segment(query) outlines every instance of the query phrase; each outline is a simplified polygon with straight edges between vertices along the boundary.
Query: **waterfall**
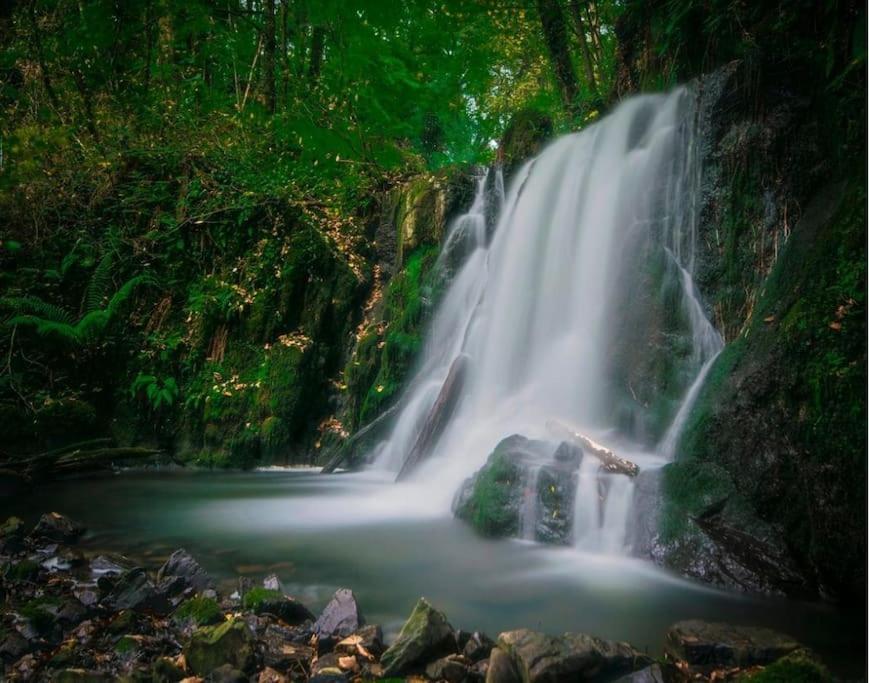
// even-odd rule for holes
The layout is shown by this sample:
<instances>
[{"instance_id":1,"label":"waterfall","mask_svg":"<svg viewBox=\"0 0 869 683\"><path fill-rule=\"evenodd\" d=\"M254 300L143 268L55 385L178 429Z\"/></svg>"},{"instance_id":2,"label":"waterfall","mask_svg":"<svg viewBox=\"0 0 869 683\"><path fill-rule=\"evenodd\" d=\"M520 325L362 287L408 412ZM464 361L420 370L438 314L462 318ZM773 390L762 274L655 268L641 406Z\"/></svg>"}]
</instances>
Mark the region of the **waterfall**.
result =
<instances>
[{"instance_id":1,"label":"waterfall","mask_svg":"<svg viewBox=\"0 0 869 683\"><path fill-rule=\"evenodd\" d=\"M481 467L497 442L514 433L546 440L546 420L561 419L592 434L613 435L614 427L602 403L609 390L607 367L614 341L608 319L629 313L617 309L620 290L631 277L628 255L639 253L637 235L654 236L655 243L678 268L697 376L670 430L678 434L702 378L723 342L707 318L693 284L698 169L691 134L691 94L682 88L670 94L639 96L623 102L612 114L580 132L557 139L515 173L504 196L493 232L487 225L487 197L497 196L503 181L495 170L478 176L472 207L450 226L438 267L449 268L452 279L427 333L418 370L402 399L402 410L374 465L381 470L398 472L419 436L455 360L464 354L467 368L456 402L428 457L410 477L447 509L461 482ZM633 481L623 475L601 474L592 458L585 457L578 475L573 536L578 547L603 553L623 550L633 491ZM523 511L523 534L528 535L535 508ZM639 460L656 454L631 452Z\"/></svg>"}]
</instances>

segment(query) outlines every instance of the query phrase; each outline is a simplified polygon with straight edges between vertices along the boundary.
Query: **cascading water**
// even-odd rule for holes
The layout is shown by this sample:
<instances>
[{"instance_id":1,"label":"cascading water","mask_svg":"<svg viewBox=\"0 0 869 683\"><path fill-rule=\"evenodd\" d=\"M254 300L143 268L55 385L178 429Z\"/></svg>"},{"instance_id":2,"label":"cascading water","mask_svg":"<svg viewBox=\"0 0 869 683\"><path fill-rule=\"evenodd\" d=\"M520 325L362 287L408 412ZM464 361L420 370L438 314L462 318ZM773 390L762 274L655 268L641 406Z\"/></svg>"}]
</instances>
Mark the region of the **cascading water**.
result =
<instances>
[{"instance_id":1,"label":"cascading water","mask_svg":"<svg viewBox=\"0 0 869 683\"><path fill-rule=\"evenodd\" d=\"M410 478L446 511L462 481L479 468L498 441L513 433L546 440L546 422L554 417L594 435L613 429L601 399L608 392L608 356L612 339L608 316L617 316L618 291L632 275L624 265L640 243L636 236L654 233L658 249L666 250L681 276L683 305L690 329L693 362L697 377L658 452L671 448L706 371L723 343L704 313L692 281L698 165L691 139L691 94L682 88L670 94L637 97L624 102L609 116L579 133L561 137L515 174L491 239L486 224L486 188L502 180L479 176L473 206L450 229L439 265L455 269L453 279L434 318L425 343L420 367L403 398L403 408L374 466L397 473L419 437L456 359L464 355L465 377L453 411L431 447L429 456ZM634 485L626 475L600 474L597 462L586 456L578 472L574 532L578 548L611 553L623 551ZM630 457L639 463L661 463L661 456L634 448ZM523 535L528 535L530 509L524 514Z\"/></svg>"}]
</instances>

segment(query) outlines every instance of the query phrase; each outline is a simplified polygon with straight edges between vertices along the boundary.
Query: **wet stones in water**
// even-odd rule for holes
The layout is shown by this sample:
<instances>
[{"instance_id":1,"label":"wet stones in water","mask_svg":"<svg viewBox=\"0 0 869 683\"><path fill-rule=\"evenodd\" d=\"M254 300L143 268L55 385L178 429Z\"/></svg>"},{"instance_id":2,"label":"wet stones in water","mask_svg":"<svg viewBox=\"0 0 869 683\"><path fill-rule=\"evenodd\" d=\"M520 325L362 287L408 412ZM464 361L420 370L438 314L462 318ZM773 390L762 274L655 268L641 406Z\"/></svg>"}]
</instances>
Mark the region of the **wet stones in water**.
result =
<instances>
[{"instance_id":1,"label":"wet stones in water","mask_svg":"<svg viewBox=\"0 0 869 683\"><path fill-rule=\"evenodd\" d=\"M330 601L314 624L313 629L321 640L331 640L344 638L357 631L365 622L361 614L353 592L349 589L341 588L336 591Z\"/></svg>"},{"instance_id":2,"label":"wet stones in water","mask_svg":"<svg viewBox=\"0 0 869 683\"><path fill-rule=\"evenodd\" d=\"M670 628L666 638L665 653L669 659L686 663L694 670L702 673L722 668L761 666L769 664L801 648L798 642L787 636L767 628L734 626L730 624L689 620L676 623Z\"/></svg>"},{"instance_id":3,"label":"wet stones in water","mask_svg":"<svg viewBox=\"0 0 869 683\"><path fill-rule=\"evenodd\" d=\"M459 641L461 648L462 654L471 661L475 663L484 660L488 658L495 644L486 634L479 632L474 632L466 639L462 639Z\"/></svg>"},{"instance_id":4,"label":"wet stones in water","mask_svg":"<svg viewBox=\"0 0 869 683\"><path fill-rule=\"evenodd\" d=\"M461 683L466 680L472 662L460 654L452 654L437 660L426 667L425 672L427 677L434 681L445 681L448 683Z\"/></svg>"},{"instance_id":5,"label":"wet stones in water","mask_svg":"<svg viewBox=\"0 0 869 683\"><path fill-rule=\"evenodd\" d=\"M121 575L112 589L103 601L104 606L117 611L128 609L153 612L163 614L169 611L170 603L165 595L159 592L143 568L134 568Z\"/></svg>"},{"instance_id":6,"label":"wet stones in water","mask_svg":"<svg viewBox=\"0 0 869 683\"><path fill-rule=\"evenodd\" d=\"M33 538L42 538L63 543L71 543L76 541L86 531L85 527L65 516L55 512L43 514L31 534Z\"/></svg>"},{"instance_id":7,"label":"wet stones in water","mask_svg":"<svg viewBox=\"0 0 869 683\"><path fill-rule=\"evenodd\" d=\"M572 543L573 512L577 481L577 471L582 458L582 449L564 442L556 448L547 442L530 440L520 435L513 435L501 441L489 457L486 463L475 475L464 482L454 502L454 514L469 523L482 535L494 537L518 537L524 530L526 537L545 543L565 545ZM533 524L529 533L522 523Z\"/></svg>"},{"instance_id":8,"label":"wet stones in water","mask_svg":"<svg viewBox=\"0 0 869 683\"><path fill-rule=\"evenodd\" d=\"M158 572L157 577L158 583L170 578L178 578L198 592L215 588L214 581L192 556L185 549L179 549L173 552Z\"/></svg>"},{"instance_id":9,"label":"wet stones in water","mask_svg":"<svg viewBox=\"0 0 869 683\"><path fill-rule=\"evenodd\" d=\"M395 677L422 670L430 663L446 655L455 653L456 643L454 631L444 614L434 608L422 597L403 626L396 640L383 655L381 662L384 677Z\"/></svg>"},{"instance_id":10,"label":"wet stones in water","mask_svg":"<svg viewBox=\"0 0 869 683\"><path fill-rule=\"evenodd\" d=\"M502 633L499 637L497 647L509 654L523 681L533 683L567 680L608 680L652 665L651 659L626 643L605 640L584 634L567 633L560 637L551 636L525 629Z\"/></svg>"}]
</instances>

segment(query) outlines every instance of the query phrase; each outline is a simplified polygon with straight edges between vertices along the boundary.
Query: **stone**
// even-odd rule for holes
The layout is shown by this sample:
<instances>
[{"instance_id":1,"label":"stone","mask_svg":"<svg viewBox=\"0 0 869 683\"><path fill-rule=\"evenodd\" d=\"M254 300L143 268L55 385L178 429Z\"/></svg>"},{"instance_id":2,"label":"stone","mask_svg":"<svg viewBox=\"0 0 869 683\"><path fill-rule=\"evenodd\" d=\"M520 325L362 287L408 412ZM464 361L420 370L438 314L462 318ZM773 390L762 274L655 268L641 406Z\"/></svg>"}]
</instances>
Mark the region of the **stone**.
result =
<instances>
[{"instance_id":1,"label":"stone","mask_svg":"<svg viewBox=\"0 0 869 683\"><path fill-rule=\"evenodd\" d=\"M315 619L314 615L301 603L295 599L278 592L256 587L248 591L243 597L243 606L258 615L271 614L291 626L296 626Z\"/></svg>"},{"instance_id":2,"label":"stone","mask_svg":"<svg viewBox=\"0 0 869 683\"><path fill-rule=\"evenodd\" d=\"M576 469L580 466L583 456L583 450L577 445L563 440L558 446L553 456L556 461L567 464Z\"/></svg>"},{"instance_id":3,"label":"stone","mask_svg":"<svg viewBox=\"0 0 869 683\"><path fill-rule=\"evenodd\" d=\"M656 663L650 666L628 674L617 679L612 683L665 683L664 675L660 665Z\"/></svg>"},{"instance_id":4,"label":"stone","mask_svg":"<svg viewBox=\"0 0 869 683\"><path fill-rule=\"evenodd\" d=\"M675 623L668 631L665 644L665 653L669 659L686 662L689 666L701 672L728 667L746 667L769 664L802 647L798 642L787 636L767 628L736 626L730 624L692 620Z\"/></svg>"},{"instance_id":5,"label":"stone","mask_svg":"<svg viewBox=\"0 0 869 683\"><path fill-rule=\"evenodd\" d=\"M308 683L346 683L348 680L344 673L336 670L337 671L331 671L327 673L320 673L312 676L308 679Z\"/></svg>"},{"instance_id":6,"label":"stone","mask_svg":"<svg viewBox=\"0 0 869 683\"><path fill-rule=\"evenodd\" d=\"M461 655L454 654L444 657L433 662L426 667L425 672L427 677L435 681L447 681L447 683L462 683L467 677L471 662Z\"/></svg>"},{"instance_id":7,"label":"stone","mask_svg":"<svg viewBox=\"0 0 869 683\"><path fill-rule=\"evenodd\" d=\"M521 629L500 634L497 645L511 656L524 683L551 683L556 681L610 679L652 665L652 660L626 643L608 641L584 634L567 633L559 637L551 636L525 629Z\"/></svg>"},{"instance_id":8,"label":"stone","mask_svg":"<svg viewBox=\"0 0 869 683\"><path fill-rule=\"evenodd\" d=\"M475 663L488 658L495 644L486 634L478 632L473 632L467 640L462 649L462 654L470 660Z\"/></svg>"},{"instance_id":9,"label":"stone","mask_svg":"<svg viewBox=\"0 0 869 683\"><path fill-rule=\"evenodd\" d=\"M0 660L4 661L8 663L16 661L32 649L30 642L26 639L16 630L12 628L8 628L0 632Z\"/></svg>"},{"instance_id":10,"label":"stone","mask_svg":"<svg viewBox=\"0 0 869 683\"><path fill-rule=\"evenodd\" d=\"M151 670L151 677L154 683L177 683L185 678L185 674L183 670L172 658L166 657L160 657L154 663Z\"/></svg>"},{"instance_id":11,"label":"stone","mask_svg":"<svg viewBox=\"0 0 869 683\"><path fill-rule=\"evenodd\" d=\"M51 680L55 683L107 683L113 680L114 677L97 671L73 668L69 668L58 671L53 675Z\"/></svg>"},{"instance_id":12,"label":"stone","mask_svg":"<svg viewBox=\"0 0 869 683\"><path fill-rule=\"evenodd\" d=\"M433 608L424 598L420 598L410 616L403 626L395 642L386 650L381 659L384 677L400 676L424 668L426 664L446 655L454 653L456 648L455 635L452 627L448 622L444 614Z\"/></svg>"},{"instance_id":13,"label":"stone","mask_svg":"<svg viewBox=\"0 0 869 683\"><path fill-rule=\"evenodd\" d=\"M112 589L103 601L105 605L114 610L132 609L133 610L153 612L160 614L168 612L170 606L165 596L159 593L143 568L134 568L121 575Z\"/></svg>"},{"instance_id":14,"label":"stone","mask_svg":"<svg viewBox=\"0 0 869 683\"><path fill-rule=\"evenodd\" d=\"M491 650L491 652L485 674L485 683L521 683L521 679L513 659L502 649L496 647Z\"/></svg>"},{"instance_id":15,"label":"stone","mask_svg":"<svg viewBox=\"0 0 869 683\"><path fill-rule=\"evenodd\" d=\"M282 583L275 573L274 573L267 576L263 581L263 587L268 590L277 591L283 593L287 593Z\"/></svg>"},{"instance_id":16,"label":"stone","mask_svg":"<svg viewBox=\"0 0 869 683\"><path fill-rule=\"evenodd\" d=\"M199 592L216 587L214 581L192 556L184 549L175 550L158 571L157 581L161 582L168 577L180 577L187 584Z\"/></svg>"},{"instance_id":17,"label":"stone","mask_svg":"<svg viewBox=\"0 0 869 683\"><path fill-rule=\"evenodd\" d=\"M287 677L272 668L267 666L258 674L257 683L287 683Z\"/></svg>"},{"instance_id":18,"label":"stone","mask_svg":"<svg viewBox=\"0 0 869 683\"><path fill-rule=\"evenodd\" d=\"M365 622L361 614L353 592L349 589L342 588L337 590L313 626L314 632L321 638L328 637L345 638L359 629Z\"/></svg>"},{"instance_id":19,"label":"stone","mask_svg":"<svg viewBox=\"0 0 869 683\"><path fill-rule=\"evenodd\" d=\"M285 671L290 668L294 671L303 670L307 671L315 653L314 649L303 643L293 642L296 634L290 629L278 624L268 624L259 635L257 644L260 655L264 664L278 670Z\"/></svg>"},{"instance_id":20,"label":"stone","mask_svg":"<svg viewBox=\"0 0 869 683\"><path fill-rule=\"evenodd\" d=\"M55 512L43 514L31 534L34 537L44 538L63 543L71 543L76 541L86 531L85 527L65 516Z\"/></svg>"},{"instance_id":21,"label":"stone","mask_svg":"<svg viewBox=\"0 0 869 683\"><path fill-rule=\"evenodd\" d=\"M229 664L225 664L215 669L208 678L211 683L247 683L248 677L241 671L240 671Z\"/></svg>"},{"instance_id":22,"label":"stone","mask_svg":"<svg viewBox=\"0 0 869 683\"><path fill-rule=\"evenodd\" d=\"M357 654L368 659L369 655L375 658L379 657L384 651L382 629L377 625L368 625L361 628L354 633L338 642L334 647L334 651L339 654Z\"/></svg>"},{"instance_id":23,"label":"stone","mask_svg":"<svg viewBox=\"0 0 869 683\"><path fill-rule=\"evenodd\" d=\"M227 664L242 671L247 670L253 661L254 649L254 638L248 626L241 619L230 619L220 625L200 628L193 635L183 651L188 666L193 673L204 676Z\"/></svg>"},{"instance_id":24,"label":"stone","mask_svg":"<svg viewBox=\"0 0 869 683\"><path fill-rule=\"evenodd\" d=\"M119 576L129 569L133 569L135 565L125 558L118 556L113 556L99 555L91 561L90 566L92 575L96 577L105 576Z\"/></svg>"}]
</instances>

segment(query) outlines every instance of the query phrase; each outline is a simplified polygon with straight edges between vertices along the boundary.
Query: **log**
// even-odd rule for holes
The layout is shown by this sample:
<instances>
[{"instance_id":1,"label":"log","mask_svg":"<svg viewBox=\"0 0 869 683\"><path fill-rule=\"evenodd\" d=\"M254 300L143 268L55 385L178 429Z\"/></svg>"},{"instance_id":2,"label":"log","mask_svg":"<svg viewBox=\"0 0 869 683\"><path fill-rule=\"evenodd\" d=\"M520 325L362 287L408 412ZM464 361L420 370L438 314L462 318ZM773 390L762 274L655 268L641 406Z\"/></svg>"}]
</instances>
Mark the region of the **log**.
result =
<instances>
[{"instance_id":1,"label":"log","mask_svg":"<svg viewBox=\"0 0 869 683\"><path fill-rule=\"evenodd\" d=\"M337 447L336 452L332 455L327 463L321 470L321 474L330 474L340 467L350 454L350 446L377 427L383 424L386 420L397 412L401 404L397 402L376 418L357 431Z\"/></svg>"},{"instance_id":2,"label":"log","mask_svg":"<svg viewBox=\"0 0 869 683\"><path fill-rule=\"evenodd\" d=\"M468 355L462 354L455 358L437 398L429 413L413 446L407 456L402 467L397 476L396 481L400 481L406 478L423 460L429 456L432 448L444 429L452 415L459 400L467 372Z\"/></svg>"},{"instance_id":3,"label":"log","mask_svg":"<svg viewBox=\"0 0 869 683\"><path fill-rule=\"evenodd\" d=\"M602 469L608 472L624 474L630 477L635 477L639 472L639 467L634 463L618 456L610 449L596 442L587 436L556 420L547 420L547 428L560 438L566 438L581 447L584 453L588 453L600 460Z\"/></svg>"},{"instance_id":4,"label":"log","mask_svg":"<svg viewBox=\"0 0 869 683\"><path fill-rule=\"evenodd\" d=\"M104 447L91 449L60 449L22 460L3 463L0 467L14 471L24 478L49 478L54 476L94 470L107 467L117 461L141 460L154 458L164 454L162 450L137 447ZM98 443L97 439L90 443Z\"/></svg>"}]
</instances>

